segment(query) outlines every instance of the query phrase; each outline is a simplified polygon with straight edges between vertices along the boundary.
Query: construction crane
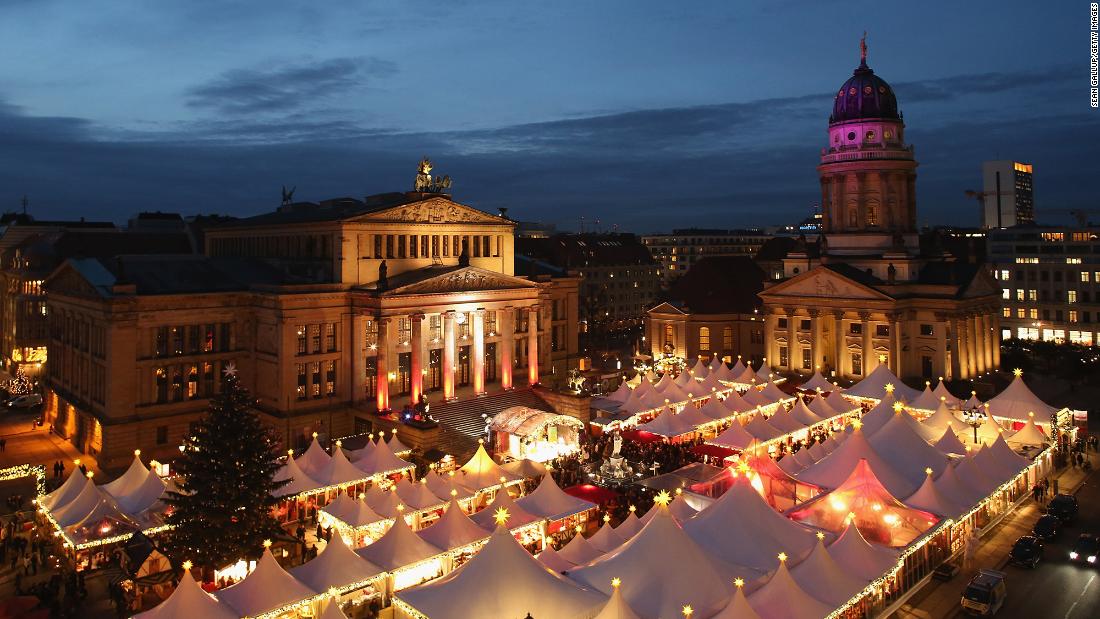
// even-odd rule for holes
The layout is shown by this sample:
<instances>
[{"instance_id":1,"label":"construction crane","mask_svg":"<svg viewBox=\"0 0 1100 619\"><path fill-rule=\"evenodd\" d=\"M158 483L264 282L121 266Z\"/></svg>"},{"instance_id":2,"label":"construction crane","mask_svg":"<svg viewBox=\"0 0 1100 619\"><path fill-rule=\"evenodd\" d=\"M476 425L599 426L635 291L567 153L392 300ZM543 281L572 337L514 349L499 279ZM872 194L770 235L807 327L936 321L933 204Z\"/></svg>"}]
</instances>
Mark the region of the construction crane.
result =
<instances>
[{"instance_id":1,"label":"construction crane","mask_svg":"<svg viewBox=\"0 0 1100 619\"><path fill-rule=\"evenodd\" d=\"M1004 191L1000 192L994 191L985 191L965 190L964 193L968 198L972 198L978 201L980 206L979 215L979 222L983 222L984 218L985 198L1000 195L1012 195L1011 192ZM1002 227L1001 212L1000 205L998 202L997 217L997 227Z\"/></svg>"}]
</instances>

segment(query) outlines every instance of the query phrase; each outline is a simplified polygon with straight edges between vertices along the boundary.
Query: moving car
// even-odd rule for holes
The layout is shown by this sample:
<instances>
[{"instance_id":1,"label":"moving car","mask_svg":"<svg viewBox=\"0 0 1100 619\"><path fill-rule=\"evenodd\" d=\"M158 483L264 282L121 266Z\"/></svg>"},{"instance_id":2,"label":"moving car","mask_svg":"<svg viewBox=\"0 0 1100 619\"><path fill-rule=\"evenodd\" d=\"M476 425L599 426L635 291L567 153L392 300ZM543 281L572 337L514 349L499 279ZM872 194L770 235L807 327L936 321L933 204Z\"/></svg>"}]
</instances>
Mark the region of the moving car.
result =
<instances>
[{"instance_id":1,"label":"moving car","mask_svg":"<svg viewBox=\"0 0 1100 619\"><path fill-rule=\"evenodd\" d=\"M1064 523L1068 524L1074 521L1078 513L1078 503L1075 495L1061 493L1055 496L1050 502L1047 507L1047 513L1056 516Z\"/></svg>"},{"instance_id":2,"label":"moving car","mask_svg":"<svg viewBox=\"0 0 1100 619\"><path fill-rule=\"evenodd\" d=\"M1033 528L1032 534L1036 537L1043 540L1051 540L1059 536L1062 528L1062 520L1053 514L1047 514L1040 517Z\"/></svg>"},{"instance_id":3,"label":"moving car","mask_svg":"<svg viewBox=\"0 0 1100 619\"><path fill-rule=\"evenodd\" d=\"M21 409L26 408L31 408L42 405L43 401L42 394L34 393L14 397L5 404L10 408L17 408Z\"/></svg>"},{"instance_id":4,"label":"moving car","mask_svg":"<svg viewBox=\"0 0 1100 619\"><path fill-rule=\"evenodd\" d=\"M1005 582L1008 575L1001 571L988 569L980 569L978 573L970 582L962 595L961 604L964 610L969 613L985 616L993 615L1003 606L1007 593Z\"/></svg>"},{"instance_id":5,"label":"moving car","mask_svg":"<svg viewBox=\"0 0 1100 619\"><path fill-rule=\"evenodd\" d=\"M1035 568L1042 557L1044 552L1044 548L1042 542L1036 536L1022 536L1014 544L1009 554L1009 562L1013 564L1019 565L1031 568Z\"/></svg>"},{"instance_id":6,"label":"moving car","mask_svg":"<svg viewBox=\"0 0 1100 619\"><path fill-rule=\"evenodd\" d=\"M1092 534L1082 533L1079 537L1069 553L1069 558L1075 562L1079 561L1095 565L1097 561L1097 555L1100 554L1100 538Z\"/></svg>"}]
</instances>

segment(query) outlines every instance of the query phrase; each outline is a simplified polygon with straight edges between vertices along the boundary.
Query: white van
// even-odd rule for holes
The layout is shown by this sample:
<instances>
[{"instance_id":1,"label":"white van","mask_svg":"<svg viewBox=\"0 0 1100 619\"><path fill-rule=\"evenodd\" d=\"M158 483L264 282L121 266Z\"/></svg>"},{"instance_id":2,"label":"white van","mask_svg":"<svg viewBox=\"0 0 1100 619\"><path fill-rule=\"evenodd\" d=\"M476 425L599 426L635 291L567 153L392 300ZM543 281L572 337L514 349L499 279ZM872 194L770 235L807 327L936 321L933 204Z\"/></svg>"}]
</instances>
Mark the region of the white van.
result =
<instances>
[{"instance_id":1,"label":"white van","mask_svg":"<svg viewBox=\"0 0 1100 619\"><path fill-rule=\"evenodd\" d=\"M41 394L35 393L18 396L6 402L9 408L32 408L40 405L44 402Z\"/></svg>"}]
</instances>

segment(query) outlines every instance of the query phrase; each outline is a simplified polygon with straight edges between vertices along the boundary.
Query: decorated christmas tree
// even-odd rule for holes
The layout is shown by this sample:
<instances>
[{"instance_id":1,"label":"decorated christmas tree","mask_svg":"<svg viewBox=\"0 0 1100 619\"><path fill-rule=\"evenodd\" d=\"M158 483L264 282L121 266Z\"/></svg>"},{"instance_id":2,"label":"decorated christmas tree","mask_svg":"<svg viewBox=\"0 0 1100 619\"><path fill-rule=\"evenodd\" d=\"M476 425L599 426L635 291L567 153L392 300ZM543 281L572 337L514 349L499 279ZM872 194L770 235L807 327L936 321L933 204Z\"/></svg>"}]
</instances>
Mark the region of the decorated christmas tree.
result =
<instances>
[{"instance_id":1,"label":"decorated christmas tree","mask_svg":"<svg viewBox=\"0 0 1100 619\"><path fill-rule=\"evenodd\" d=\"M169 492L166 501L172 509L166 519L171 527L167 540L169 553L177 563L188 559L201 568L218 569L242 559L259 557L263 549L263 541L279 534L279 525L271 513L276 502L271 493L288 482L276 482L273 477L279 467L277 442L273 432L263 424L252 408L254 400L240 384L235 367L230 363L225 368L220 391L211 401L208 412L185 440L182 457L174 462L180 477L178 492Z\"/></svg>"}]
</instances>

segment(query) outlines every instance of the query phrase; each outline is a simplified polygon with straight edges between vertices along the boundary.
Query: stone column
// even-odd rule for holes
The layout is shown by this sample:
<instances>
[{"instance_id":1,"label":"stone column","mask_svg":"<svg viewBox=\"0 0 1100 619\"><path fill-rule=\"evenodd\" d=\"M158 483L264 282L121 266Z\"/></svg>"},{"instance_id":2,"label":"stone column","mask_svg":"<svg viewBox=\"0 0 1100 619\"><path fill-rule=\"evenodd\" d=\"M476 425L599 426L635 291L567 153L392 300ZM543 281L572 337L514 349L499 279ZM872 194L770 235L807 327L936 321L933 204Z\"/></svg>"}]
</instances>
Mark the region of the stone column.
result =
<instances>
[{"instance_id":1,"label":"stone column","mask_svg":"<svg viewBox=\"0 0 1100 619\"><path fill-rule=\"evenodd\" d=\"M962 356L962 340L959 328L959 321L957 317L952 317L948 322L950 326L952 347L951 354L951 369L950 378L953 380L961 380L963 369Z\"/></svg>"},{"instance_id":2,"label":"stone column","mask_svg":"<svg viewBox=\"0 0 1100 619\"><path fill-rule=\"evenodd\" d=\"M834 310L833 314L834 318L834 358L832 364L832 368L836 373L838 378L844 374L843 369L846 332L845 334L844 311Z\"/></svg>"},{"instance_id":3,"label":"stone column","mask_svg":"<svg viewBox=\"0 0 1100 619\"><path fill-rule=\"evenodd\" d=\"M528 374L529 384L534 385L539 383L539 366L538 325L538 305L528 307Z\"/></svg>"},{"instance_id":4,"label":"stone column","mask_svg":"<svg viewBox=\"0 0 1100 619\"><path fill-rule=\"evenodd\" d=\"M797 337L795 308L785 308L787 313L787 328L788 334L787 338L788 342L788 349L787 370L791 372L795 372L796 364L795 359L798 348L798 341Z\"/></svg>"},{"instance_id":5,"label":"stone column","mask_svg":"<svg viewBox=\"0 0 1100 619\"><path fill-rule=\"evenodd\" d=\"M499 328L501 333L500 346L500 365L501 387L507 391L513 388L513 358L515 345L514 340L515 331L514 320L514 310L511 306L498 311L501 318Z\"/></svg>"},{"instance_id":6,"label":"stone column","mask_svg":"<svg viewBox=\"0 0 1100 619\"><path fill-rule=\"evenodd\" d=\"M444 329L443 342L443 362L442 373L444 400L450 400L455 398L455 313L452 309L443 313L443 325Z\"/></svg>"},{"instance_id":7,"label":"stone column","mask_svg":"<svg viewBox=\"0 0 1100 619\"><path fill-rule=\"evenodd\" d=\"M823 232L831 232L830 224L833 205L829 199L829 177L822 176L820 179L821 191L821 205L823 216Z\"/></svg>"},{"instance_id":8,"label":"stone column","mask_svg":"<svg viewBox=\"0 0 1100 619\"><path fill-rule=\"evenodd\" d=\"M973 378L971 362L972 358L972 351L969 334L969 317L964 315L958 321L958 329L960 360L959 364L961 373L960 378Z\"/></svg>"},{"instance_id":9,"label":"stone column","mask_svg":"<svg viewBox=\"0 0 1100 619\"><path fill-rule=\"evenodd\" d=\"M765 347L764 354L766 359L778 359L778 346L775 339L777 328L777 324L778 316L773 313L768 313L765 317ZM736 351L731 351L731 355L736 355ZM744 341L739 338L738 343Z\"/></svg>"},{"instance_id":10,"label":"stone column","mask_svg":"<svg viewBox=\"0 0 1100 619\"><path fill-rule=\"evenodd\" d=\"M861 321L862 337L862 368L863 376L869 375L873 368L877 363L872 342L872 325L870 321L871 315L869 312L860 312L859 316Z\"/></svg>"},{"instance_id":11,"label":"stone column","mask_svg":"<svg viewBox=\"0 0 1100 619\"><path fill-rule=\"evenodd\" d=\"M893 363L892 368L894 372L899 378L902 377L903 367L902 352L902 322L900 313L891 314L891 323L890 327L891 333L891 355Z\"/></svg>"},{"instance_id":12,"label":"stone column","mask_svg":"<svg viewBox=\"0 0 1100 619\"><path fill-rule=\"evenodd\" d=\"M485 309L479 308L471 312L473 342L471 350L472 360L473 384L475 395L479 395L485 393L485 332L484 325Z\"/></svg>"},{"instance_id":13,"label":"stone column","mask_svg":"<svg viewBox=\"0 0 1100 619\"><path fill-rule=\"evenodd\" d=\"M988 309L983 311L982 317L984 349L986 367L987 371L995 371L999 368L994 364L993 349L999 347L999 331L994 328L994 318L996 314Z\"/></svg>"},{"instance_id":14,"label":"stone column","mask_svg":"<svg viewBox=\"0 0 1100 619\"><path fill-rule=\"evenodd\" d=\"M936 347L936 354L933 360L933 370L940 376L948 376L948 367L946 366L947 350L947 324L945 315L941 313L935 313L936 322L934 324L935 334L937 342ZM942 358L943 364L939 362Z\"/></svg>"},{"instance_id":15,"label":"stone column","mask_svg":"<svg viewBox=\"0 0 1100 619\"><path fill-rule=\"evenodd\" d=\"M424 318L424 313L415 313L410 316L411 325L410 358L410 400L414 406L418 403L423 392L423 345L422 322Z\"/></svg>"},{"instance_id":16,"label":"stone column","mask_svg":"<svg viewBox=\"0 0 1100 619\"><path fill-rule=\"evenodd\" d=\"M971 377L977 376L981 371L979 339L975 316L972 313L967 319L968 333L967 331L968 343L968 361L971 373Z\"/></svg>"},{"instance_id":17,"label":"stone column","mask_svg":"<svg viewBox=\"0 0 1100 619\"><path fill-rule=\"evenodd\" d=\"M376 404L379 411L389 410L389 382L387 358L390 350L390 346L388 330L390 317L378 317L377 349L376 366L377 370L376 391Z\"/></svg>"},{"instance_id":18,"label":"stone column","mask_svg":"<svg viewBox=\"0 0 1100 619\"><path fill-rule=\"evenodd\" d=\"M821 323L820 310L812 308L809 312L811 320L811 361L814 369L820 368L822 364L823 350L823 343L821 340Z\"/></svg>"},{"instance_id":19,"label":"stone column","mask_svg":"<svg viewBox=\"0 0 1100 619\"><path fill-rule=\"evenodd\" d=\"M357 313L352 315L352 341L351 360L352 374L350 399L353 404L357 403L364 399L364 387L366 379L365 364L365 339L366 317Z\"/></svg>"}]
</instances>

